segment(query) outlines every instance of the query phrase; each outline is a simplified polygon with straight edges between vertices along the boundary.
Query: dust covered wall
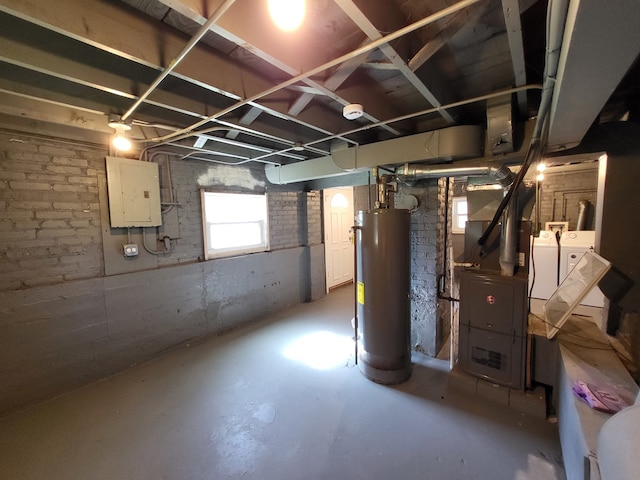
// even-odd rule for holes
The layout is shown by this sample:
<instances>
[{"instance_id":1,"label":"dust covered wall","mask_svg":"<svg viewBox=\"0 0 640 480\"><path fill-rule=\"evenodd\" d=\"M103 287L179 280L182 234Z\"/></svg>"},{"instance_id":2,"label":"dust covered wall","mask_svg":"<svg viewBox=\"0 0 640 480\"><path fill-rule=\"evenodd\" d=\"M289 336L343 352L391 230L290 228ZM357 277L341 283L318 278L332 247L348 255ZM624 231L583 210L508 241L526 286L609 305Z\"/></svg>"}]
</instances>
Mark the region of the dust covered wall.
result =
<instances>
[{"instance_id":1,"label":"dust covered wall","mask_svg":"<svg viewBox=\"0 0 640 480\"><path fill-rule=\"evenodd\" d=\"M433 356L437 354L439 340L442 335L442 328L438 316L437 293L438 236L439 206L439 188L437 180L426 180L410 186L400 184L398 192L415 196L419 202L419 208L411 214L411 260L410 273L411 277L410 290L411 312L411 345L414 350Z\"/></svg>"},{"instance_id":2,"label":"dust covered wall","mask_svg":"<svg viewBox=\"0 0 640 480\"><path fill-rule=\"evenodd\" d=\"M171 237L171 254L150 255L142 247L144 242L142 229L113 229L109 226L105 168L106 147L0 130L0 385L0 413L65 392L88 382L121 371L188 340L225 331L295 304L324 295L324 254L321 241L320 193L314 192L271 191L266 184L262 167L233 167L165 157L154 159L165 168L169 161L177 206L167 214L159 233ZM202 189L268 192L271 252L204 261L200 195ZM140 245L140 256L128 259L122 256L122 244L130 240ZM146 244L153 250L164 250L153 229L147 229Z\"/></svg>"}]
</instances>

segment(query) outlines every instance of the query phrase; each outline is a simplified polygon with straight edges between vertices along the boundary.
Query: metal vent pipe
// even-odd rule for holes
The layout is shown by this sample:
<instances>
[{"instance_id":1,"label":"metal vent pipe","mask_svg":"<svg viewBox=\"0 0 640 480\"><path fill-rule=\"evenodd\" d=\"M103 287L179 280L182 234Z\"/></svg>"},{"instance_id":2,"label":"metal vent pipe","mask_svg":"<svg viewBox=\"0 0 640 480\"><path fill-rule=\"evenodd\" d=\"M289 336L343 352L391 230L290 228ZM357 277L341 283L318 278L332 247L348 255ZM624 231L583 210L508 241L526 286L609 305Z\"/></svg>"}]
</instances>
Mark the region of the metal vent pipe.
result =
<instances>
[{"instance_id":1,"label":"metal vent pipe","mask_svg":"<svg viewBox=\"0 0 640 480\"><path fill-rule=\"evenodd\" d=\"M460 167L435 165L406 164L401 167L398 167L395 172L398 180L404 183L410 183L422 179L462 176L483 175L489 176L506 188L514 181L514 175L509 168L505 166L487 165L482 166Z\"/></svg>"},{"instance_id":2,"label":"metal vent pipe","mask_svg":"<svg viewBox=\"0 0 640 480\"><path fill-rule=\"evenodd\" d=\"M585 229L587 215L587 211L590 204L591 203L587 200L584 199L579 201L579 210L576 230L580 231Z\"/></svg>"},{"instance_id":3,"label":"metal vent pipe","mask_svg":"<svg viewBox=\"0 0 640 480\"><path fill-rule=\"evenodd\" d=\"M501 275L506 276L514 276L517 262L518 217L517 198L513 197L512 201L509 203L504 212L502 220L502 227L500 241L500 249L499 262L501 270Z\"/></svg>"},{"instance_id":4,"label":"metal vent pipe","mask_svg":"<svg viewBox=\"0 0 640 480\"><path fill-rule=\"evenodd\" d=\"M431 178L480 175L485 175L494 179L506 189L514 182L515 176L507 166L488 165L471 167L446 167L435 165L412 165L406 164L395 171L398 180L404 183L410 183L420 179ZM503 217L499 262L501 267L501 276L514 276L517 263L517 250L518 210L515 196L505 210Z\"/></svg>"}]
</instances>

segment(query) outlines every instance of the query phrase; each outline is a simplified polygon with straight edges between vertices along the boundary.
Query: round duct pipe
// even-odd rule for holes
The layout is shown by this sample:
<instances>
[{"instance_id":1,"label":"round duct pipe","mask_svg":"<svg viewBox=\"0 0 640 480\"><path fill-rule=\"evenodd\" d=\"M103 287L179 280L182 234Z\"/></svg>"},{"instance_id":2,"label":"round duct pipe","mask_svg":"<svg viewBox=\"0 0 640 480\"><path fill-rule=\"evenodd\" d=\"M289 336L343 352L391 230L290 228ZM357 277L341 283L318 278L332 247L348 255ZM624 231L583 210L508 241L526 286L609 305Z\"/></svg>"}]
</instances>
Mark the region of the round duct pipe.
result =
<instances>
[{"instance_id":1,"label":"round duct pipe","mask_svg":"<svg viewBox=\"0 0 640 480\"><path fill-rule=\"evenodd\" d=\"M492 178L506 188L513 182L514 175L509 168L505 166L487 165L482 166L462 167L435 165L406 164L395 171L397 179L404 183L411 183L421 179L478 175L486 175Z\"/></svg>"}]
</instances>

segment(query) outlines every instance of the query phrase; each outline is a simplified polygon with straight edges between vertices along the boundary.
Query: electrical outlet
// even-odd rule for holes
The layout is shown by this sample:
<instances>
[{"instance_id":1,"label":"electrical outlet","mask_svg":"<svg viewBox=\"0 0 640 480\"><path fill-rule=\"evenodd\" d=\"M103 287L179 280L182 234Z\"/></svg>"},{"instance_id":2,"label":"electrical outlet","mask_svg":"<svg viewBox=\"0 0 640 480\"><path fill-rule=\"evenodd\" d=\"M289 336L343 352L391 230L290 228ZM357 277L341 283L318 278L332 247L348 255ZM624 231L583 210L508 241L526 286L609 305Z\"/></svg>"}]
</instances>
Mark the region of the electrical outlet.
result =
<instances>
[{"instance_id":1,"label":"electrical outlet","mask_svg":"<svg viewBox=\"0 0 640 480\"><path fill-rule=\"evenodd\" d=\"M139 252L138 249L138 245L136 244L124 244L123 247L123 253L125 257L132 257L137 256Z\"/></svg>"}]
</instances>

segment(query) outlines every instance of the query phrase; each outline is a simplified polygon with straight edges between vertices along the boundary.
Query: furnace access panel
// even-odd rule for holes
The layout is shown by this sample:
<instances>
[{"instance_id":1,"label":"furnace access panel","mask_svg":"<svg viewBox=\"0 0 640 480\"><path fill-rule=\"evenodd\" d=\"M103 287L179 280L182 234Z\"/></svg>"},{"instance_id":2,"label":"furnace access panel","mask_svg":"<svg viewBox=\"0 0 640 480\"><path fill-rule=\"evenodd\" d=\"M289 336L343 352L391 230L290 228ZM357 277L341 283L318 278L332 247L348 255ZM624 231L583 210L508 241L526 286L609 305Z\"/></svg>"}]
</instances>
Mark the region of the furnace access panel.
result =
<instances>
[{"instance_id":1,"label":"furnace access panel","mask_svg":"<svg viewBox=\"0 0 640 480\"><path fill-rule=\"evenodd\" d=\"M527 277L502 276L494 272L468 271L461 272L460 304L459 354L458 365L462 370L490 381L521 390L524 384L524 363L526 348L527 320Z\"/></svg>"},{"instance_id":2,"label":"furnace access panel","mask_svg":"<svg viewBox=\"0 0 640 480\"><path fill-rule=\"evenodd\" d=\"M106 157L106 166L110 216L110 223L112 228L127 227L149 227L162 225L160 197L159 174L158 164L154 163L115 157Z\"/></svg>"}]
</instances>

